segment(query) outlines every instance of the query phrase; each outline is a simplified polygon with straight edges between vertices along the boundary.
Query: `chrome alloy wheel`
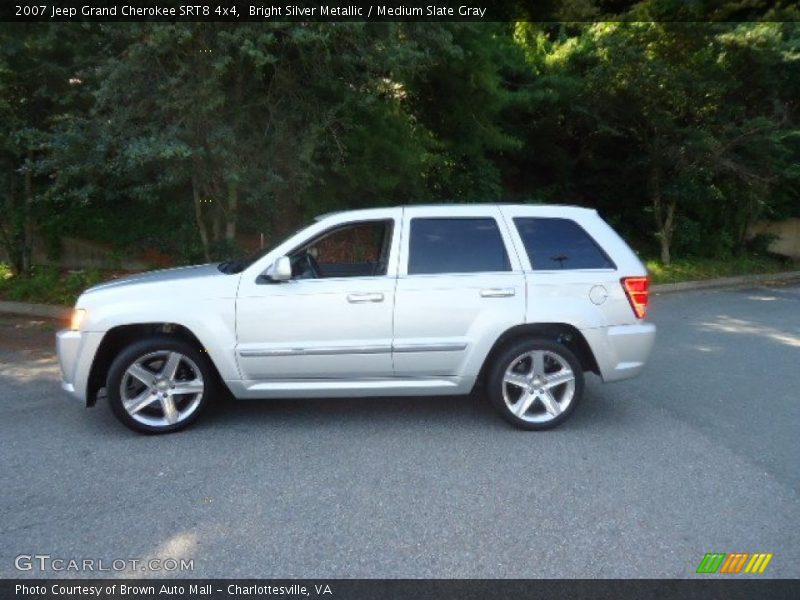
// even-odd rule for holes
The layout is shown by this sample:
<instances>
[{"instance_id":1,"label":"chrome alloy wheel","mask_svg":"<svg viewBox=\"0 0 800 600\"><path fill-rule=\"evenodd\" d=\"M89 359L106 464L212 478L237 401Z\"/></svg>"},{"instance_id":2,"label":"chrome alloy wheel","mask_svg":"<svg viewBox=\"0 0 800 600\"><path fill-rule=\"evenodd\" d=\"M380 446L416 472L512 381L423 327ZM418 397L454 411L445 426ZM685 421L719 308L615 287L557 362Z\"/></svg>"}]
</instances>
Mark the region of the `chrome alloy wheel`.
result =
<instances>
[{"instance_id":1,"label":"chrome alloy wheel","mask_svg":"<svg viewBox=\"0 0 800 600\"><path fill-rule=\"evenodd\" d=\"M149 426L160 427L174 425L183 421L196 411L202 400L205 387L201 371L193 361L182 353L167 350L148 353L138 358L125 370L120 386L120 398L125 409L132 419Z\"/></svg>"},{"instance_id":2,"label":"chrome alloy wheel","mask_svg":"<svg viewBox=\"0 0 800 600\"><path fill-rule=\"evenodd\" d=\"M569 407L575 396L576 378L567 360L558 354L547 350L534 350L521 355L512 361L503 375L502 388L503 398L508 409L519 418L532 423L543 423L555 419Z\"/></svg>"}]
</instances>

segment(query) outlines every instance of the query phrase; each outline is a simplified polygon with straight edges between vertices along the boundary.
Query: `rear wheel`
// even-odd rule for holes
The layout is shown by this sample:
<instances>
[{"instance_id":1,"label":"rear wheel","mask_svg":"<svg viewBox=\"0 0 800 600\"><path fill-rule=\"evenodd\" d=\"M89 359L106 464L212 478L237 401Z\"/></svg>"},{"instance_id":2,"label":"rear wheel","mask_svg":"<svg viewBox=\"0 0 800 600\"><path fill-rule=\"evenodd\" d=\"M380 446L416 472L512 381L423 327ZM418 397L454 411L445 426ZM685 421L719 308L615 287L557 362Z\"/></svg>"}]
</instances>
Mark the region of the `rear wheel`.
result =
<instances>
[{"instance_id":1,"label":"rear wheel","mask_svg":"<svg viewBox=\"0 0 800 600\"><path fill-rule=\"evenodd\" d=\"M492 368L489 383L489 395L493 404L505 419L520 428L531 430L549 429L560 424L571 415L583 394L584 377L580 362L570 350L558 342L544 339L533 339L515 342L499 355Z\"/></svg>"},{"instance_id":2,"label":"rear wheel","mask_svg":"<svg viewBox=\"0 0 800 600\"><path fill-rule=\"evenodd\" d=\"M121 352L112 363L107 378L107 393L111 410L121 422L135 431L147 433L165 433L185 428L197 418L207 402L214 373L206 356L184 341L167 336L158 336L134 343Z\"/></svg>"}]
</instances>

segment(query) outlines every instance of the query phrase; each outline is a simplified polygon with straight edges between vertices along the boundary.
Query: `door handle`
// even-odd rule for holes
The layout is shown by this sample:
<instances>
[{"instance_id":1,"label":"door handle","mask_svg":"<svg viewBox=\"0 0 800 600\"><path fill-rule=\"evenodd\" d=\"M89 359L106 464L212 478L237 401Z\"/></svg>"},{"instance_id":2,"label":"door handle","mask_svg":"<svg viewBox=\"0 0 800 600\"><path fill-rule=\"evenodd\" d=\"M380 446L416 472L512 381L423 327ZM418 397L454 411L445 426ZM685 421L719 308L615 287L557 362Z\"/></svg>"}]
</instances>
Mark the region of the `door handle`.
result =
<instances>
[{"instance_id":1,"label":"door handle","mask_svg":"<svg viewBox=\"0 0 800 600\"><path fill-rule=\"evenodd\" d=\"M375 303L384 301L384 293L351 293L347 295L347 301L351 303L366 303L370 302Z\"/></svg>"},{"instance_id":2,"label":"door handle","mask_svg":"<svg viewBox=\"0 0 800 600\"><path fill-rule=\"evenodd\" d=\"M486 298L490 298L511 297L515 295L515 290L512 288L489 288L480 290L480 296Z\"/></svg>"}]
</instances>

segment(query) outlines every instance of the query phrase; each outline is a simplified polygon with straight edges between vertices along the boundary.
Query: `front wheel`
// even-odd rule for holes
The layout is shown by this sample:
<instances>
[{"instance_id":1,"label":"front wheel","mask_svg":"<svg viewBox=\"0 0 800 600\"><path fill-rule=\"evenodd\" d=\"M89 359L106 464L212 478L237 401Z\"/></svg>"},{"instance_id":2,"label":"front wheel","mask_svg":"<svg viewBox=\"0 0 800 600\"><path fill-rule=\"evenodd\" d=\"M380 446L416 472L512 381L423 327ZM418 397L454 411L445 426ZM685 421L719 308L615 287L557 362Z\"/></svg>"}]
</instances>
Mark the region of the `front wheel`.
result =
<instances>
[{"instance_id":1,"label":"front wheel","mask_svg":"<svg viewBox=\"0 0 800 600\"><path fill-rule=\"evenodd\" d=\"M532 339L514 343L499 355L493 366L489 380L489 395L493 404L505 419L520 428L531 430L542 430L557 426L571 415L583 394L584 384L583 370L578 360L570 350L558 342L542 339Z\"/></svg>"},{"instance_id":2,"label":"front wheel","mask_svg":"<svg viewBox=\"0 0 800 600\"><path fill-rule=\"evenodd\" d=\"M167 336L155 336L129 345L117 356L110 367L107 379L107 395L112 412L123 424L136 431L146 433L166 433L185 428L197 418L207 402L210 384L213 380L213 373L207 357L186 342Z\"/></svg>"}]
</instances>

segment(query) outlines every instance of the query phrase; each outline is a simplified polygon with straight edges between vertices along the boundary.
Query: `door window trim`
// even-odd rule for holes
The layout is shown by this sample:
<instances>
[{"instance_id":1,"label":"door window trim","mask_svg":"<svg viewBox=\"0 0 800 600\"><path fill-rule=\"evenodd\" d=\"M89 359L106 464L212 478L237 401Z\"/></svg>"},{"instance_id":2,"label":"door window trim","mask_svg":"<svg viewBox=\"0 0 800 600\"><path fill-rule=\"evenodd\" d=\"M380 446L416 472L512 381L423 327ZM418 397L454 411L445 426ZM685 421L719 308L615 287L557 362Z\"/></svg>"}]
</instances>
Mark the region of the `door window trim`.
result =
<instances>
[{"instance_id":1,"label":"door window trim","mask_svg":"<svg viewBox=\"0 0 800 600\"><path fill-rule=\"evenodd\" d=\"M319 232L288 250L283 256L290 256L302 248L310 246L338 230L369 224L386 224L388 231L387 240L383 241L381 253L385 250L388 254L386 262L386 273L379 275L362 275L346 277L345 276L301 279L292 279L281 283L294 284L312 282L362 281L397 277L396 269L393 269L393 258L399 250L398 245L398 218L393 216L381 218L369 218L343 222L335 224ZM261 280L260 273L255 282L259 286L268 283L273 286L275 282L266 282Z\"/></svg>"},{"instance_id":2,"label":"door window trim","mask_svg":"<svg viewBox=\"0 0 800 600\"><path fill-rule=\"evenodd\" d=\"M445 214L419 214L407 215L403 221L403 236L401 254L401 261L398 276L405 278L413 277L428 278L445 276L450 277L474 277L478 276L511 274L520 270L515 247L501 215L495 214L478 213L472 214L449 215ZM408 273L411 254L411 229L413 220L479 220L493 220L503 245L508 269L503 270L458 272L418 273Z\"/></svg>"},{"instance_id":3,"label":"door window trim","mask_svg":"<svg viewBox=\"0 0 800 600\"><path fill-rule=\"evenodd\" d=\"M510 217L510 224L517 236L521 245L521 249L528 261L530 272L541 273L591 272L616 272L618 268L615 262L594 237L577 220L567 217L527 215L514 215ZM597 267L563 268L537 268L531 256L528 252L524 239L520 231L518 222L524 220L552 220L569 221L581 231L590 241L609 264L609 266Z\"/></svg>"}]
</instances>

